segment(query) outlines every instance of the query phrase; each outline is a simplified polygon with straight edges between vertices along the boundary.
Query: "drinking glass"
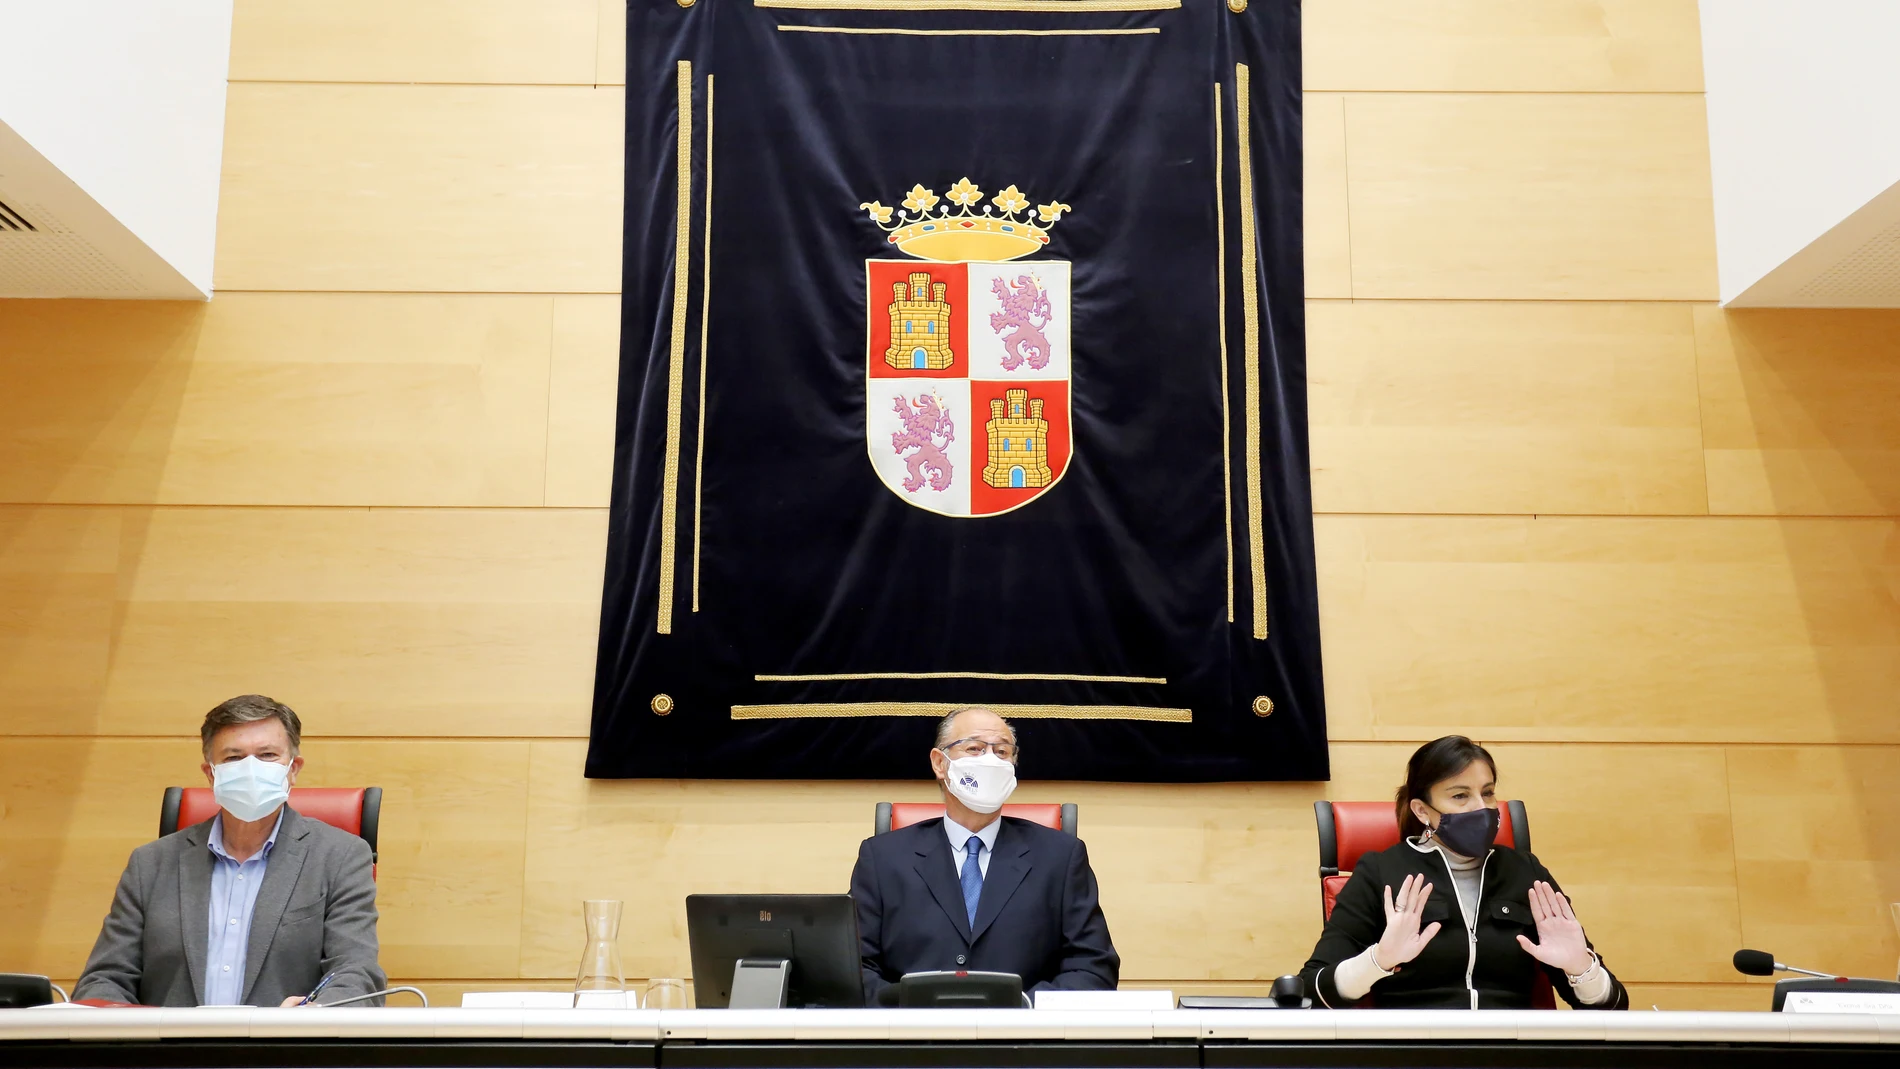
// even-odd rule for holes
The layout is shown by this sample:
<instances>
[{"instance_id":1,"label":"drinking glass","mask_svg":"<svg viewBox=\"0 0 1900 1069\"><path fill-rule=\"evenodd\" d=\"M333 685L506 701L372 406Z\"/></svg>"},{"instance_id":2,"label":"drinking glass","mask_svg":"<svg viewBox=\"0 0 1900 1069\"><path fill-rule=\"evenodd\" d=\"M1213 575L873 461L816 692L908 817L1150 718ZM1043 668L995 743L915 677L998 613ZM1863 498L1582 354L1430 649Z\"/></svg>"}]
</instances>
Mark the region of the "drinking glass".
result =
<instances>
[{"instance_id":1,"label":"drinking glass","mask_svg":"<svg viewBox=\"0 0 1900 1069\"><path fill-rule=\"evenodd\" d=\"M617 946L618 930L624 904L618 900L583 900L583 921L587 936L575 984L573 1005L577 1008L627 1008L626 985Z\"/></svg>"},{"instance_id":2,"label":"drinking glass","mask_svg":"<svg viewBox=\"0 0 1900 1069\"><path fill-rule=\"evenodd\" d=\"M684 981L676 978L657 978L650 980L645 989L644 1008L650 1010L673 1009L685 1009L688 1005Z\"/></svg>"}]
</instances>

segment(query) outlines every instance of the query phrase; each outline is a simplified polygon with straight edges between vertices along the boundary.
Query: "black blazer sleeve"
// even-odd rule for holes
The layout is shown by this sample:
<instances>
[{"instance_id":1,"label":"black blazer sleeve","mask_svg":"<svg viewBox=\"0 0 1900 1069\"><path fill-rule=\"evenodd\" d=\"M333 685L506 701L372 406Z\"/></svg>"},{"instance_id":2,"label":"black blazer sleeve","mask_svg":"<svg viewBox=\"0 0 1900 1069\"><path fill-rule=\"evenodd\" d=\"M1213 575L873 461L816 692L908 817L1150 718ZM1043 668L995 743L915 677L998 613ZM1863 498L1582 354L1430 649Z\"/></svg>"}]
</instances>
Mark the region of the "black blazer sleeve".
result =
<instances>
[{"instance_id":1,"label":"black blazer sleeve","mask_svg":"<svg viewBox=\"0 0 1900 1069\"><path fill-rule=\"evenodd\" d=\"M1575 1009L1603 1010L1627 1010L1629 1006L1629 992L1609 970L1608 963L1599 957L1599 962L1612 983L1612 994L1607 1002L1596 1005L1584 1005L1580 1003L1569 982L1568 977L1561 968L1539 964L1546 973L1556 994ZM1530 860L1536 873L1535 878L1546 882L1562 894L1562 889L1549 871L1535 856L1531 855ZM1594 950L1594 945L1589 942L1586 929L1586 943Z\"/></svg>"},{"instance_id":2,"label":"black blazer sleeve","mask_svg":"<svg viewBox=\"0 0 1900 1069\"><path fill-rule=\"evenodd\" d=\"M1114 990L1118 984L1119 957L1113 946L1103 912L1100 908L1098 886L1089 863L1085 844L1077 839L1070 854L1064 884L1061 914L1061 959L1056 975L1048 981L1033 985L1032 990Z\"/></svg>"},{"instance_id":3,"label":"black blazer sleeve","mask_svg":"<svg viewBox=\"0 0 1900 1069\"><path fill-rule=\"evenodd\" d=\"M861 950L861 966L866 1006L878 1006L878 993L890 984L883 978L881 956L883 912L876 862L869 856L871 841L866 839L862 844L852 873L850 891L856 910Z\"/></svg>"},{"instance_id":4,"label":"black blazer sleeve","mask_svg":"<svg viewBox=\"0 0 1900 1069\"><path fill-rule=\"evenodd\" d=\"M1377 854L1362 855L1353 874L1339 895L1311 956L1301 972L1304 986L1319 1005L1330 1008L1345 1008L1357 1003L1341 996L1334 983L1334 970L1340 963L1357 955L1380 940L1384 931L1383 881Z\"/></svg>"}]
</instances>

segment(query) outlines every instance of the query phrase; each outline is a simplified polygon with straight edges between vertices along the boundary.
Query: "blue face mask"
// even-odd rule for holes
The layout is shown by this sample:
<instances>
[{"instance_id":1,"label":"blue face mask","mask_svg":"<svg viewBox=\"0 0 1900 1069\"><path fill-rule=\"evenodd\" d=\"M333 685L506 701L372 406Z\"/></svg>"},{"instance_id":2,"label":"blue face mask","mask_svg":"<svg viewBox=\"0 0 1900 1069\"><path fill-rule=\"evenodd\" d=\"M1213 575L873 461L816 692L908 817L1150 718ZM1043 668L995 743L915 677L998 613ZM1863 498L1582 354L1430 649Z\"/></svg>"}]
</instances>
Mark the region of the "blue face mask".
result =
<instances>
[{"instance_id":1,"label":"blue face mask","mask_svg":"<svg viewBox=\"0 0 1900 1069\"><path fill-rule=\"evenodd\" d=\"M218 804L236 818L243 821L257 821L273 813L289 799L289 765L263 761L251 755L237 761L213 765L213 793Z\"/></svg>"},{"instance_id":2,"label":"blue face mask","mask_svg":"<svg viewBox=\"0 0 1900 1069\"><path fill-rule=\"evenodd\" d=\"M1478 858L1486 856L1493 846L1500 829L1501 815L1497 808L1487 807L1472 811L1441 814L1439 823L1432 835L1448 849L1467 858Z\"/></svg>"}]
</instances>

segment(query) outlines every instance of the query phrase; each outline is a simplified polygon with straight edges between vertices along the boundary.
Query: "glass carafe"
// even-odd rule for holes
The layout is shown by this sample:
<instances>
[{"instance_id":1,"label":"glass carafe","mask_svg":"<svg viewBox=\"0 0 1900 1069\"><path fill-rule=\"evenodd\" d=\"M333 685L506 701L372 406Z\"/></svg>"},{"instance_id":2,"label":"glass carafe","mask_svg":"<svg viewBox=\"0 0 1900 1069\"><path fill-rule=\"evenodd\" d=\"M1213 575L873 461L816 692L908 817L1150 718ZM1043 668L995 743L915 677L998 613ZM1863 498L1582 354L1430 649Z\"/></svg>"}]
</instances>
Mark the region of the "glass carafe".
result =
<instances>
[{"instance_id":1,"label":"glass carafe","mask_svg":"<svg viewBox=\"0 0 1900 1069\"><path fill-rule=\"evenodd\" d=\"M583 900L583 919L587 937L576 978L573 1005L577 1008L629 1008L626 986L617 945L618 932L623 903L618 900Z\"/></svg>"},{"instance_id":2,"label":"glass carafe","mask_svg":"<svg viewBox=\"0 0 1900 1069\"><path fill-rule=\"evenodd\" d=\"M1900 935L1900 902L1896 902L1891 904L1890 908L1897 935ZM1900 980L1900 968L1897 968L1896 980Z\"/></svg>"}]
</instances>

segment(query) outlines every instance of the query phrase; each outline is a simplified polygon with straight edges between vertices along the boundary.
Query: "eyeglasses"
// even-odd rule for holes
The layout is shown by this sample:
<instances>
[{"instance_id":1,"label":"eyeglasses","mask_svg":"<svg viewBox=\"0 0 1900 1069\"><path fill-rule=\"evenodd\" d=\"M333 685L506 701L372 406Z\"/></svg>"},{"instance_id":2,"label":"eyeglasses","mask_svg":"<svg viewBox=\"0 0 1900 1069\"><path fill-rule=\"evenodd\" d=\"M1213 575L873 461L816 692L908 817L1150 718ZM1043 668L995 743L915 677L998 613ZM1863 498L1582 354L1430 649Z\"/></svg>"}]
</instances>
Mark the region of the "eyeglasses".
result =
<instances>
[{"instance_id":1,"label":"eyeglasses","mask_svg":"<svg viewBox=\"0 0 1900 1069\"><path fill-rule=\"evenodd\" d=\"M975 757L987 753L992 753L1003 760L1014 762L1019 753L1017 745L1012 742L991 743L977 738L967 738L950 743L940 748L954 758Z\"/></svg>"}]
</instances>

